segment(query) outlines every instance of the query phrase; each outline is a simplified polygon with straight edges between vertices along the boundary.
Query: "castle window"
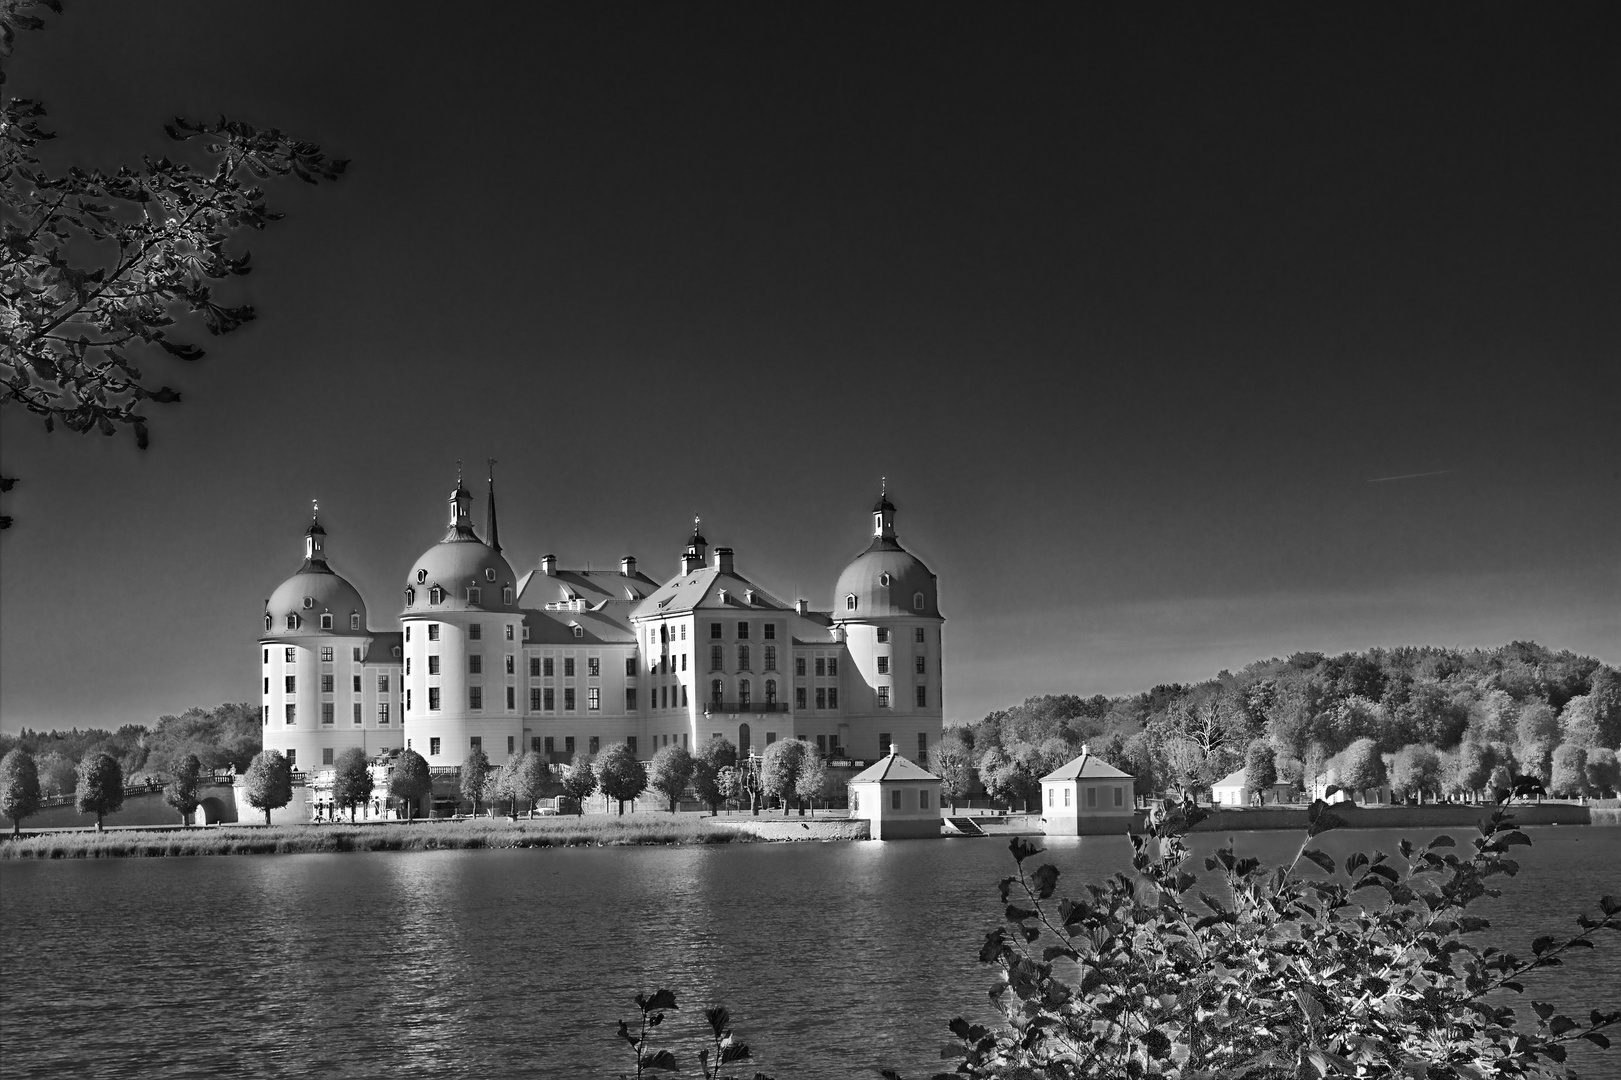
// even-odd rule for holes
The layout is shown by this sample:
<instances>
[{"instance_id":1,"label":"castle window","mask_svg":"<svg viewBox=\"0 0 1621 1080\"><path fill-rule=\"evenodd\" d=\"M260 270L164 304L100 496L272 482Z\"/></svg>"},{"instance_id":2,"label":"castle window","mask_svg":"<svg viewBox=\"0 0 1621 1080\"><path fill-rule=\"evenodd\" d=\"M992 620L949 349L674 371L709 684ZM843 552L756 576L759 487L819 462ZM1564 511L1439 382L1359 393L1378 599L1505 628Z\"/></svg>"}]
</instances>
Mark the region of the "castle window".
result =
<instances>
[{"instance_id":1,"label":"castle window","mask_svg":"<svg viewBox=\"0 0 1621 1080\"><path fill-rule=\"evenodd\" d=\"M377 690L379 694L388 694L390 678L387 674L379 674L377 677Z\"/></svg>"},{"instance_id":2,"label":"castle window","mask_svg":"<svg viewBox=\"0 0 1621 1080\"><path fill-rule=\"evenodd\" d=\"M915 642L921 644L925 642L925 633L923 627L917 627L915 630ZM916 594L915 606L921 602L922 593Z\"/></svg>"},{"instance_id":3,"label":"castle window","mask_svg":"<svg viewBox=\"0 0 1621 1080\"><path fill-rule=\"evenodd\" d=\"M750 661L750 647L745 645L739 645L737 651L737 670L742 671L750 670L751 666Z\"/></svg>"},{"instance_id":4,"label":"castle window","mask_svg":"<svg viewBox=\"0 0 1621 1080\"><path fill-rule=\"evenodd\" d=\"M482 710L482 688L479 686L472 686L468 688L469 690L469 708L472 710Z\"/></svg>"},{"instance_id":5,"label":"castle window","mask_svg":"<svg viewBox=\"0 0 1621 1080\"><path fill-rule=\"evenodd\" d=\"M836 710L838 707L838 692L837 688L830 687L828 690L828 701L827 708Z\"/></svg>"},{"instance_id":6,"label":"castle window","mask_svg":"<svg viewBox=\"0 0 1621 1080\"><path fill-rule=\"evenodd\" d=\"M722 624L718 622L712 622L710 625L710 639L722 639Z\"/></svg>"},{"instance_id":7,"label":"castle window","mask_svg":"<svg viewBox=\"0 0 1621 1080\"><path fill-rule=\"evenodd\" d=\"M600 657L587 657L587 673L588 677L600 677Z\"/></svg>"},{"instance_id":8,"label":"castle window","mask_svg":"<svg viewBox=\"0 0 1621 1080\"><path fill-rule=\"evenodd\" d=\"M429 701L428 706L430 711L438 711L440 708L440 687L429 687L428 692Z\"/></svg>"},{"instance_id":9,"label":"castle window","mask_svg":"<svg viewBox=\"0 0 1621 1080\"><path fill-rule=\"evenodd\" d=\"M314 601L312 597L305 596L302 601L303 608L307 610L313 608Z\"/></svg>"},{"instance_id":10,"label":"castle window","mask_svg":"<svg viewBox=\"0 0 1621 1080\"><path fill-rule=\"evenodd\" d=\"M299 621L297 614L288 614L286 617L286 629L291 630L297 630Z\"/></svg>"},{"instance_id":11,"label":"castle window","mask_svg":"<svg viewBox=\"0 0 1621 1080\"><path fill-rule=\"evenodd\" d=\"M739 704L746 707L751 701L751 682L747 678L739 681Z\"/></svg>"},{"instance_id":12,"label":"castle window","mask_svg":"<svg viewBox=\"0 0 1621 1080\"><path fill-rule=\"evenodd\" d=\"M890 633L889 628L881 627L877 629L876 635L878 643L888 643L890 640Z\"/></svg>"},{"instance_id":13,"label":"castle window","mask_svg":"<svg viewBox=\"0 0 1621 1080\"><path fill-rule=\"evenodd\" d=\"M828 677L838 677L838 657L829 657L827 673Z\"/></svg>"},{"instance_id":14,"label":"castle window","mask_svg":"<svg viewBox=\"0 0 1621 1080\"><path fill-rule=\"evenodd\" d=\"M324 662L329 663L333 661L333 647L322 647L320 653L320 659Z\"/></svg>"},{"instance_id":15,"label":"castle window","mask_svg":"<svg viewBox=\"0 0 1621 1080\"><path fill-rule=\"evenodd\" d=\"M324 673L321 677L321 689L322 693L327 694L333 693L335 688L335 679L333 675Z\"/></svg>"},{"instance_id":16,"label":"castle window","mask_svg":"<svg viewBox=\"0 0 1621 1080\"><path fill-rule=\"evenodd\" d=\"M404 674L408 676L412 673L412 659L409 657L405 657Z\"/></svg>"},{"instance_id":17,"label":"castle window","mask_svg":"<svg viewBox=\"0 0 1621 1080\"><path fill-rule=\"evenodd\" d=\"M430 589L430 603L436 605L442 603L444 599L444 591L440 586L436 585Z\"/></svg>"},{"instance_id":18,"label":"castle window","mask_svg":"<svg viewBox=\"0 0 1621 1080\"><path fill-rule=\"evenodd\" d=\"M272 616L267 612L264 617L265 621L265 629L268 633L272 627Z\"/></svg>"},{"instance_id":19,"label":"castle window","mask_svg":"<svg viewBox=\"0 0 1621 1080\"><path fill-rule=\"evenodd\" d=\"M438 654L428 655L428 674L435 675L440 673L440 658Z\"/></svg>"},{"instance_id":20,"label":"castle window","mask_svg":"<svg viewBox=\"0 0 1621 1080\"><path fill-rule=\"evenodd\" d=\"M510 641L514 640L515 634L513 624L506 624L504 630L504 639Z\"/></svg>"},{"instance_id":21,"label":"castle window","mask_svg":"<svg viewBox=\"0 0 1621 1080\"><path fill-rule=\"evenodd\" d=\"M632 712L637 710L637 688L627 688L625 691L625 708L627 712Z\"/></svg>"},{"instance_id":22,"label":"castle window","mask_svg":"<svg viewBox=\"0 0 1621 1080\"><path fill-rule=\"evenodd\" d=\"M429 741L430 745L430 756L439 756L441 747L441 739L438 737L431 737Z\"/></svg>"},{"instance_id":23,"label":"castle window","mask_svg":"<svg viewBox=\"0 0 1621 1080\"><path fill-rule=\"evenodd\" d=\"M392 649L392 654L393 658L397 659L401 657L401 653L402 651L400 646L394 646Z\"/></svg>"},{"instance_id":24,"label":"castle window","mask_svg":"<svg viewBox=\"0 0 1621 1080\"><path fill-rule=\"evenodd\" d=\"M922 708L927 706L927 686L920 685L915 688L916 696L916 706Z\"/></svg>"},{"instance_id":25,"label":"castle window","mask_svg":"<svg viewBox=\"0 0 1621 1080\"><path fill-rule=\"evenodd\" d=\"M882 586L887 587L891 584L892 579L890 574L887 571L880 574L879 581Z\"/></svg>"},{"instance_id":26,"label":"castle window","mask_svg":"<svg viewBox=\"0 0 1621 1080\"><path fill-rule=\"evenodd\" d=\"M926 657L918 654L915 658L915 670L917 674L926 674Z\"/></svg>"},{"instance_id":27,"label":"castle window","mask_svg":"<svg viewBox=\"0 0 1621 1080\"><path fill-rule=\"evenodd\" d=\"M625 660L625 673L627 677L635 677L637 673L636 661L634 657L627 657Z\"/></svg>"},{"instance_id":28,"label":"castle window","mask_svg":"<svg viewBox=\"0 0 1621 1080\"><path fill-rule=\"evenodd\" d=\"M805 687L797 687L795 691L796 708L802 710L807 707L807 692Z\"/></svg>"},{"instance_id":29,"label":"castle window","mask_svg":"<svg viewBox=\"0 0 1621 1080\"><path fill-rule=\"evenodd\" d=\"M440 639L440 625L435 623L428 624L428 641L436 641Z\"/></svg>"},{"instance_id":30,"label":"castle window","mask_svg":"<svg viewBox=\"0 0 1621 1080\"><path fill-rule=\"evenodd\" d=\"M481 588L474 586L469 586L467 590L469 604L481 604Z\"/></svg>"},{"instance_id":31,"label":"castle window","mask_svg":"<svg viewBox=\"0 0 1621 1080\"><path fill-rule=\"evenodd\" d=\"M767 640L774 640L776 636L776 627L774 623L769 622L764 624L763 629L763 637Z\"/></svg>"},{"instance_id":32,"label":"castle window","mask_svg":"<svg viewBox=\"0 0 1621 1080\"><path fill-rule=\"evenodd\" d=\"M544 689L543 694L543 707L545 711L550 712L555 711L555 690L549 687Z\"/></svg>"},{"instance_id":33,"label":"castle window","mask_svg":"<svg viewBox=\"0 0 1621 1080\"><path fill-rule=\"evenodd\" d=\"M411 624L406 624L404 632L404 640L408 643L411 639Z\"/></svg>"},{"instance_id":34,"label":"castle window","mask_svg":"<svg viewBox=\"0 0 1621 1080\"><path fill-rule=\"evenodd\" d=\"M768 671L772 671L776 670L776 647L773 645L767 645L763 649L764 670Z\"/></svg>"},{"instance_id":35,"label":"castle window","mask_svg":"<svg viewBox=\"0 0 1621 1080\"><path fill-rule=\"evenodd\" d=\"M543 660L543 671L544 677L551 678L555 676L555 658L548 656Z\"/></svg>"},{"instance_id":36,"label":"castle window","mask_svg":"<svg viewBox=\"0 0 1621 1080\"><path fill-rule=\"evenodd\" d=\"M767 679L765 685L765 700L768 705L775 705L777 702L777 683L775 679Z\"/></svg>"},{"instance_id":37,"label":"castle window","mask_svg":"<svg viewBox=\"0 0 1621 1080\"><path fill-rule=\"evenodd\" d=\"M803 656L795 658L795 675L803 678L806 674L806 660Z\"/></svg>"},{"instance_id":38,"label":"castle window","mask_svg":"<svg viewBox=\"0 0 1621 1080\"><path fill-rule=\"evenodd\" d=\"M420 584L425 582L427 575L426 569L419 569L416 574L416 581Z\"/></svg>"},{"instance_id":39,"label":"castle window","mask_svg":"<svg viewBox=\"0 0 1621 1080\"><path fill-rule=\"evenodd\" d=\"M815 674L820 677L826 675L826 661L824 657L817 656L815 660Z\"/></svg>"},{"instance_id":40,"label":"castle window","mask_svg":"<svg viewBox=\"0 0 1621 1080\"><path fill-rule=\"evenodd\" d=\"M475 623L469 624L468 635L470 640L482 640L482 628L481 624Z\"/></svg>"},{"instance_id":41,"label":"castle window","mask_svg":"<svg viewBox=\"0 0 1621 1080\"><path fill-rule=\"evenodd\" d=\"M723 680L712 680L711 687L711 701L717 705L721 704L723 700L724 688Z\"/></svg>"},{"instance_id":42,"label":"castle window","mask_svg":"<svg viewBox=\"0 0 1621 1080\"><path fill-rule=\"evenodd\" d=\"M886 708L890 707L890 688L887 686L881 686L877 688L877 704L879 708Z\"/></svg>"},{"instance_id":43,"label":"castle window","mask_svg":"<svg viewBox=\"0 0 1621 1080\"><path fill-rule=\"evenodd\" d=\"M575 711L576 705L575 689L571 687L564 690L564 712L571 712Z\"/></svg>"},{"instance_id":44,"label":"castle window","mask_svg":"<svg viewBox=\"0 0 1621 1080\"><path fill-rule=\"evenodd\" d=\"M514 603L512 586L503 586L502 593L502 603L509 606Z\"/></svg>"},{"instance_id":45,"label":"castle window","mask_svg":"<svg viewBox=\"0 0 1621 1080\"><path fill-rule=\"evenodd\" d=\"M290 647L284 649L284 659L286 663L291 663L295 662L295 649Z\"/></svg>"},{"instance_id":46,"label":"castle window","mask_svg":"<svg viewBox=\"0 0 1621 1080\"><path fill-rule=\"evenodd\" d=\"M408 587L405 591L405 606L408 608L414 605L415 591L414 587Z\"/></svg>"},{"instance_id":47,"label":"castle window","mask_svg":"<svg viewBox=\"0 0 1621 1080\"><path fill-rule=\"evenodd\" d=\"M877 673L880 675L889 675L889 656L879 656L877 659Z\"/></svg>"},{"instance_id":48,"label":"castle window","mask_svg":"<svg viewBox=\"0 0 1621 1080\"><path fill-rule=\"evenodd\" d=\"M288 694L296 693L296 676L287 675L284 681L284 692Z\"/></svg>"},{"instance_id":49,"label":"castle window","mask_svg":"<svg viewBox=\"0 0 1621 1080\"><path fill-rule=\"evenodd\" d=\"M355 663L361 661L361 649L355 646L352 650L352 659Z\"/></svg>"},{"instance_id":50,"label":"castle window","mask_svg":"<svg viewBox=\"0 0 1621 1080\"><path fill-rule=\"evenodd\" d=\"M377 713L377 723L382 726L388 725L390 721L389 713L390 707L388 703L379 703Z\"/></svg>"},{"instance_id":51,"label":"castle window","mask_svg":"<svg viewBox=\"0 0 1621 1080\"><path fill-rule=\"evenodd\" d=\"M328 726L334 724L334 707L333 703L322 703L321 712L321 724Z\"/></svg>"},{"instance_id":52,"label":"castle window","mask_svg":"<svg viewBox=\"0 0 1621 1080\"><path fill-rule=\"evenodd\" d=\"M716 645L711 647L711 671L719 671L723 670L723 651L722 646Z\"/></svg>"},{"instance_id":53,"label":"castle window","mask_svg":"<svg viewBox=\"0 0 1621 1080\"><path fill-rule=\"evenodd\" d=\"M482 674L482 656L479 654L472 654L468 656L468 669L470 674Z\"/></svg>"},{"instance_id":54,"label":"castle window","mask_svg":"<svg viewBox=\"0 0 1621 1080\"><path fill-rule=\"evenodd\" d=\"M583 638L583 628L578 625L573 625L572 629L574 638Z\"/></svg>"},{"instance_id":55,"label":"castle window","mask_svg":"<svg viewBox=\"0 0 1621 1080\"><path fill-rule=\"evenodd\" d=\"M505 674L510 675L515 674L515 658L510 654L505 657Z\"/></svg>"},{"instance_id":56,"label":"castle window","mask_svg":"<svg viewBox=\"0 0 1621 1080\"><path fill-rule=\"evenodd\" d=\"M541 708L541 691L537 688L532 688L529 693L529 710L538 712Z\"/></svg>"},{"instance_id":57,"label":"castle window","mask_svg":"<svg viewBox=\"0 0 1621 1080\"><path fill-rule=\"evenodd\" d=\"M824 709L827 707L826 700L826 688L816 688L816 709Z\"/></svg>"},{"instance_id":58,"label":"castle window","mask_svg":"<svg viewBox=\"0 0 1621 1080\"><path fill-rule=\"evenodd\" d=\"M587 701L587 707L588 711L600 711L601 705L600 692L600 688L596 687L589 687L587 692L588 696Z\"/></svg>"},{"instance_id":59,"label":"castle window","mask_svg":"<svg viewBox=\"0 0 1621 1080\"><path fill-rule=\"evenodd\" d=\"M913 606L915 610L923 610L925 606L924 594L920 591L914 593L913 600ZM918 627L918 640L922 641L922 629Z\"/></svg>"},{"instance_id":60,"label":"castle window","mask_svg":"<svg viewBox=\"0 0 1621 1080\"><path fill-rule=\"evenodd\" d=\"M485 570L485 576L487 581L494 582L496 576L496 572L494 568L488 567Z\"/></svg>"},{"instance_id":61,"label":"castle window","mask_svg":"<svg viewBox=\"0 0 1621 1080\"><path fill-rule=\"evenodd\" d=\"M564 659L563 670L563 676L570 678L574 677L576 673L575 658L567 655Z\"/></svg>"},{"instance_id":62,"label":"castle window","mask_svg":"<svg viewBox=\"0 0 1621 1080\"><path fill-rule=\"evenodd\" d=\"M361 676L357 674L352 677L352 688L354 693L362 693L362 685Z\"/></svg>"},{"instance_id":63,"label":"castle window","mask_svg":"<svg viewBox=\"0 0 1621 1080\"><path fill-rule=\"evenodd\" d=\"M737 625L737 638L740 640L746 640L750 637L749 624L745 621L740 621Z\"/></svg>"},{"instance_id":64,"label":"castle window","mask_svg":"<svg viewBox=\"0 0 1621 1080\"><path fill-rule=\"evenodd\" d=\"M521 639L527 642L530 638L530 628L528 625L524 625L522 629Z\"/></svg>"},{"instance_id":65,"label":"castle window","mask_svg":"<svg viewBox=\"0 0 1621 1080\"><path fill-rule=\"evenodd\" d=\"M358 630L360 627L360 617L358 612L352 612L350 616L350 630Z\"/></svg>"},{"instance_id":66,"label":"castle window","mask_svg":"<svg viewBox=\"0 0 1621 1080\"><path fill-rule=\"evenodd\" d=\"M855 594L847 594L846 601L846 611L855 611L857 607L857 602Z\"/></svg>"},{"instance_id":67,"label":"castle window","mask_svg":"<svg viewBox=\"0 0 1621 1080\"><path fill-rule=\"evenodd\" d=\"M540 676L540 661L538 657L530 657L528 667L529 678L537 678Z\"/></svg>"},{"instance_id":68,"label":"castle window","mask_svg":"<svg viewBox=\"0 0 1621 1080\"><path fill-rule=\"evenodd\" d=\"M285 707L285 724L292 725L296 723L296 704L289 703Z\"/></svg>"}]
</instances>

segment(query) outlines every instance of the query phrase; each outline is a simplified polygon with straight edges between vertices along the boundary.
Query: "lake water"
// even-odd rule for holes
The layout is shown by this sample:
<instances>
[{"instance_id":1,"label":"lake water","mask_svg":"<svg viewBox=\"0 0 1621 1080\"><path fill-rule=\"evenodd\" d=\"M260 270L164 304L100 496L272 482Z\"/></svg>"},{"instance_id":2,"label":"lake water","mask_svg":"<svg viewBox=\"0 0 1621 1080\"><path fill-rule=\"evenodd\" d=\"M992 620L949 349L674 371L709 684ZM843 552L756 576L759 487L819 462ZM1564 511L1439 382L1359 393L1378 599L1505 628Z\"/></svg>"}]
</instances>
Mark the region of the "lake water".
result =
<instances>
[{"instance_id":1,"label":"lake water","mask_svg":"<svg viewBox=\"0 0 1621 1080\"><path fill-rule=\"evenodd\" d=\"M4 1076L373 1076L396 1071L425 1076L618 1076L632 1060L615 1036L616 1020L634 1017L634 992L668 985L685 1008L666 1023L683 1051L706 1003L725 1003L761 1069L778 1077L870 1077L875 1066L897 1067L909 1078L935 1071L951 1017L988 1018L989 971L976 961L977 946L1000 919L995 883L1014 867L1002 840L763 844L705 847L437 852L0 863L0 1007ZM1621 894L1621 828L1543 828L1501 898L1484 907L1504 945L1523 954L1536 933L1564 931L1604 893ZM1570 1009L1621 1007L1621 935L1531 986L1534 995ZM1053 840L1048 858L1063 871L1060 896L1126 866L1124 838ZM1240 834L1239 850L1276 863L1292 855L1299 833ZM1324 836L1324 848L1341 855L1359 844L1394 849L1398 833L1348 832ZM1572 1058L1586 1076L1621 1075L1621 1052Z\"/></svg>"}]
</instances>

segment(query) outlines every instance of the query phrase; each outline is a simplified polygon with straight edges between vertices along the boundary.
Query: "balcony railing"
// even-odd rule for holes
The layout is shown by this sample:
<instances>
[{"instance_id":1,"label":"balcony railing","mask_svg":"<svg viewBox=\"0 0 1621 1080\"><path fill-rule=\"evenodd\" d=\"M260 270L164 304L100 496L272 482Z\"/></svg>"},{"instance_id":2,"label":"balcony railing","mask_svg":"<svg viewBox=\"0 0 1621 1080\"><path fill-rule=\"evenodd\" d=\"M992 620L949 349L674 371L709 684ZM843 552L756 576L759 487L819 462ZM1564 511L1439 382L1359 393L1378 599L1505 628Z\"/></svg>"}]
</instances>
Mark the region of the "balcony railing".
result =
<instances>
[{"instance_id":1,"label":"balcony railing","mask_svg":"<svg viewBox=\"0 0 1621 1080\"><path fill-rule=\"evenodd\" d=\"M786 713L790 710L785 702L729 701L710 701L704 705L705 714L731 714L744 713L761 714Z\"/></svg>"}]
</instances>

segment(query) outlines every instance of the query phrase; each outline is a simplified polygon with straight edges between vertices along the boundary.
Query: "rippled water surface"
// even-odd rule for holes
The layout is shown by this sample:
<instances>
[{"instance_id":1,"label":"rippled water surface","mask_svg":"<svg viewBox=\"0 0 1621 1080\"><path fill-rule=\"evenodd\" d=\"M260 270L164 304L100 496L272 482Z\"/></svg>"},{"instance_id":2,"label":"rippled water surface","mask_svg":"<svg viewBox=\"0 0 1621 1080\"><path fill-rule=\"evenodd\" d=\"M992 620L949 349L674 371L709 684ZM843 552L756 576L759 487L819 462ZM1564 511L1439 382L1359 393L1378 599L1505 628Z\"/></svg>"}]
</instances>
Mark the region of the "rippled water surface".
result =
<instances>
[{"instance_id":1,"label":"rippled water surface","mask_svg":"<svg viewBox=\"0 0 1621 1080\"><path fill-rule=\"evenodd\" d=\"M725 1003L762 1069L781 1078L871 1076L874 1066L898 1066L910 1078L939 1069L945 1022L955 1015L986 1017L987 972L974 958L983 936L999 919L995 884L1013 865L1000 840L138 859L0 865L3 1076L374 1076L398 1070L425 1076L617 1076L631 1060L613 1035L636 990L669 985L687 1008L672 1017L671 1035L695 1034L702 1004ZM1537 829L1523 871L1485 911L1509 947L1523 952L1534 933L1565 929L1604 892L1621 894L1621 828ZM1533 989L1568 1008L1621 1007L1621 934ZM1064 872L1059 894L1124 867L1128 845L1118 837L1053 842L1048 858ZM1298 833L1240 834L1239 848L1274 863L1292 855ZM1325 836L1331 852L1366 843L1392 848L1399 834L1360 832ZM1621 1075L1621 1054L1583 1055L1584 1076Z\"/></svg>"}]
</instances>

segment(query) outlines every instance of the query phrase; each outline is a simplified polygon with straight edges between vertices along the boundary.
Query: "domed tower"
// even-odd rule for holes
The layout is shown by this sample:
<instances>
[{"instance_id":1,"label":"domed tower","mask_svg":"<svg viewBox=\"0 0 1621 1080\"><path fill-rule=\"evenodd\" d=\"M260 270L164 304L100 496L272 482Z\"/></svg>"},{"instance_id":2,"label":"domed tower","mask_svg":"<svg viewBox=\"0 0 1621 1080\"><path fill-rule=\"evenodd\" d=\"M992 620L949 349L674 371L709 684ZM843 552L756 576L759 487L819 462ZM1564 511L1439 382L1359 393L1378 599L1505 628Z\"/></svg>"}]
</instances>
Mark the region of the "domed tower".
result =
<instances>
[{"instance_id":1,"label":"domed tower","mask_svg":"<svg viewBox=\"0 0 1621 1080\"><path fill-rule=\"evenodd\" d=\"M265 604L261 640L264 748L282 751L299 771L317 771L349 746L359 746L371 752L399 744L398 731L379 730L376 710L367 708L362 667L374 635L369 631L365 603L353 585L330 568L324 548L326 533L314 515L306 533L303 566L277 587Z\"/></svg>"},{"instance_id":2,"label":"domed tower","mask_svg":"<svg viewBox=\"0 0 1621 1080\"><path fill-rule=\"evenodd\" d=\"M923 562L902 547L895 532L895 507L883 492L872 510L872 542L840 573L831 610L835 629L843 632L851 669L844 677L844 712L851 729L847 751L860 758L877 758L890 752L890 742L922 764L940 736L942 712L942 617L939 612L937 580Z\"/></svg>"},{"instance_id":3,"label":"domed tower","mask_svg":"<svg viewBox=\"0 0 1621 1080\"><path fill-rule=\"evenodd\" d=\"M521 653L523 619L516 603L513 570L498 550L478 537L471 524L471 498L459 479L449 499L450 525L444 537L415 561L404 590L405 736L407 745L434 766L459 766L474 746L482 748L493 765L503 764L524 752L522 717L517 700L517 661ZM494 503L492 478L490 500L492 524Z\"/></svg>"}]
</instances>

